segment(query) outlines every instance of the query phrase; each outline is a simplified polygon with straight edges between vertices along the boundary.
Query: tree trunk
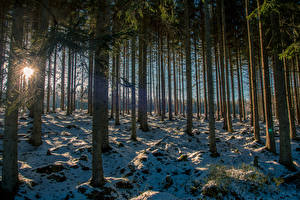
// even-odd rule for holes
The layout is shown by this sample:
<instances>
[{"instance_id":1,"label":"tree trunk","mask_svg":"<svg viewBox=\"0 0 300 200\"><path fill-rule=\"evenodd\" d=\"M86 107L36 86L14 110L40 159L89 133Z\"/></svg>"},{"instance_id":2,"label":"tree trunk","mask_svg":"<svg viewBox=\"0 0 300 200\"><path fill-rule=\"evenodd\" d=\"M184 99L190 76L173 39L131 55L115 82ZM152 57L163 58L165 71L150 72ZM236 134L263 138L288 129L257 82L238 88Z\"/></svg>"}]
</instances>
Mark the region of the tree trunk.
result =
<instances>
[{"instance_id":1,"label":"tree trunk","mask_svg":"<svg viewBox=\"0 0 300 200\"><path fill-rule=\"evenodd\" d=\"M185 0L184 5L184 9L185 29L185 44L186 64L186 79L187 99L187 127L186 131L188 135L192 135L192 130L193 126L192 122L193 116L192 97L192 87L191 68L191 51L190 36L191 36L190 32L190 28L189 9L190 8L189 1L187 0Z\"/></svg>"},{"instance_id":2,"label":"tree trunk","mask_svg":"<svg viewBox=\"0 0 300 200\"><path fill-rule=\"evenodd\" d=\"M51 55L49 55L48 64L48 68L47 79L48 77L47 82L47 105L46 112L49 113L50 111L50 101L51 87L50 82L51 84Z\"/></svg>"},{"instance_id":3,"label":"tree trunk","mask_svg":"<svg viewBox=\"0 0 300 200\"><path fill-rule=\"evenodd\" d=\"M71 65L72 58L71 54L71 50L69 47L68 52L68 73L67 88L67 115L70 115L71 113L71 77L72 63Z\"/></svg>"},{"instance_id":4,"label":"tree trunk","mask_svg":"<svg viewBox=\"0 0 300 200\"><path fill-rule=\"evenodd\" d=\"M282 62L278 56L282 49L281 44L280 38L281 38L280 34L279 25L279 18L277 14L273 14L271 22L272 38L275 38L272 41L273 52L273 56L274 62L273 61L274 78L275 92L276 104L277 112L281 114L278 115L279 126L280 138L280 149L279 162L284 165L290 168L294 167L292 160L291 148L289 130L289 120L287 104L286 93L286 89L284 71L284 67Z\"/></svg>"},{"instance_id":5,"label":"tree trunk","mask_svg":"<svg viewBox=\"0 0 300 200\"><path fill-rule=\"evenodd\" d=\"M236 60L237 72L238 92L238 96L239 112L239 119L241 123L243 120L242 104L241 93L241 88L240 75L239 56L239 49L237 46L236 55Z\"/></svg>"},{"instance_id":6,"label":"tree trunk","mask_svg":"<svg viewBox=\"0 0 300 200\"><path fill-rule=\"evenodd\" d=\"M166 109L165 96L165 83L164 66L164 59L163 42L163 36L161 32L160 39L160 56L161 62L160 60L161 74L161 101L162 105L161 120L164 120L165 116Z\"/></svg>"},{"instance_id":7,"label":"tree trunk","mask_svg":"<svg viewBox=\"0 0 300 200\"><path fill-rule=\"evenodd\" d=\"M272 108L271 93L270 82L269 71L268 58L265 54L264 50L263 35L262 25L260 16L260 12L258 12L259 31L260 49L260 54L262 70L264 84L263 82L263 102L265 105L264 109L265 109L264 115L265 113L266 127L266 148L270 151L274 153L276 152L276 149L274 135L273 119L272 112ZM257 6L260 11L260 5L259 0L257 0Z\"/></svg>"},{"instance_id":8,"label":"tree trunk","mask_svg":"<svg viewBox=\"0 0 300 200\"><path fill-rule=\"evenodd\" d=\"M104 137L108 130L108 76L109 56L106 49L103 47L98 46L95 55L94 87L93 116L93 126L92 145L93 149L92 154L92 173L91 184L95 187L99 187L103 185L105 181L103 173L102 160L102 145ZM102 37L101 35L109 33L109 27L108 23L109 19L108 12L109 6L109 2L106 0L97 0L98 6L96 17L96 38Z\"/></svg>"},{"instance_id":9,"label":"tree trunk","mask_svg":"<svg viewBox=\"0 0 300 200\"><path fill-rule=\"evenodd\" d=\"M131 91L132 89L132 94L131 98L132 100L132 105L131 110L132 108L131 117L131 121L132 125L131 130L131 138L132 140L136 140L136 104L135 84L135 75L136 77L135 70L135 64L136 60L135 56L136 52L136 38L135 35L132 39L131 44L131 68L132 72L131 76L132 80L132 86Z\"/></svg>"},{"instance_id":10,"label":"tree trunk","mask_svg":"<svg viewBox=\"0 0 300 200\"><path fill-rule=\"evenodd\" d=\"M216 148L215 133L215 128L214 107L214 88L212 72L211 43L210 22L210 15L207 0L205 0L205 5L204 3L205 11L205 32L206 50L206 54L207 74L207 78L208 94L208 98L209 118L209 149L210 147L211 156L215 157L219 156L219 155Z\"/></svg>"},{"instance_id":11,"label":"tree trunk","mask_svg":"<svg viewBox=\"0 0 300 200\"><path fill-rule=\"evenodd\" d=\"M226 40L225 31L226 31L225 24L225 15L224 0L221 0L221 4L222 22L222 38L223 44L224 62L225 66L224 66L226 75L225 73L224 77L225 75L226 80L223 81L226 81L226 93L227 101L226 108L227 130L228 132L232 132L233 131L232 126L231 116L230 107L230 100L229 95L230 97L229 90L229 73L228 75L229 68L227 58ZM225 91L224 89L224 93L225 95Z\"/></svg>"},{"instance_id":12,"label":"tree trunk","mask_svg":"<svg viewBox=\"0 0 300 200\"><path fill-rule=\"evenodd\" d=\"M296 138L295 118L294 107L293 109L291 94L290 81L290 77L289 72L287 66L286 59L284 59L284 73L285 77L286 91L287 104L288 108L289 121L289 125L290 137L292 140Z\"/></svg>"},{"instance_id":13,"label":"tree trunk","mask_svg":"<svg viewBox=\"0 0 300 200\"><path fill-rule=\"evenodd\" d=\"M171 90L172 92L171 81L171 64L170 51L169 38L167 38L167 54L168 70L168 108L169 120L172 120L172 98L171 94L172 96Z\"/></svg>"},{"instance_id":14,"label":"tree trunk","mask_svg":"<svg viewBox=\"0 0 300 200\"><path fill-rule=\"evenodd\" d=\"M23 10L21 1L15 1L12 13L12 30L11 51L9 61L7 81L7 94L5 116L4 128L3 149L3 157L2 180L2 189L10 195L17 189L18 185L18 140L17 136L18 128L18 111L19 107L18 96L19 93L18 88L18 79L20 75L18 73L19 69L18 62L18 55L17 49L21 49L23 47L22 43L23 35Z\"/></svg>"},{"instance_id":15,"label":"tree trunk","mask_svg":"<svg viewBox=\"0 0 300 200\"><path fill-rule=\"evenodd\" d=\"M175 116L177 116L178 112L178 106L177 91L177 83L176 79L177 81L176 70L176 57L174 49L174 47L172 48L173 62L173 82L174 86L173 84L174 91L173 89L174 99L174 106Z\"/></svg>"},{"instance_id":16,"label":"tree trunk","mask_svg":"<svg viewBox=\"0 0 300 200\"><path fill-rule=\"evenodd\" d=\"M198 83L199 79L198 74L197 56L197 42L195 34L194 36L194 51L195 67L195 71L196 87L196 102L197 106L196 104L197 110L197 118L200 119L200 114L199 99L199 87Z\"/></svg>"},{"instance_id":17,"label":"tree trunk","mask_svg":"<svg viewBox=\"0 0 300 200\"><path fill-rule=\"evenodd\" d=\"M62 50L62 67L61 82L61 92L60 107L63 112L65 109L65 47L63 47Z\"/></svg>"},{"instance_id":18,"label":"tree trunk","mask_svg":"<svg viewBox=\"0 0 300 200\"><path fill-rule=\"evenodd\" d=\"M231 78L231 90L232 104L233 118L236 118L235 100L234 81L233 65L232 62L231 50L229 47L228 51L229 50L228 52L229 56L230 74Z\"/></svg>"},{"instance_id":19,"label":"tree trunk","mask_svg":"<svg viewBox=\"0 0 300 200\"><path fill-rule=\"evenodd\" d=\"M250 30L250 24L248 17L247 19L247 29L248 37L249 57L250 70L251 84L252 95L253 109L253 117L254 133L254 137L256 141L260 142L260 133L259 122L257 97L256 76L256 70L254 64L254 58L252 46L252 42ZM249 15L248 12L248 8L249 0L245 0L245 9L247 18Z\"/></svg>"},{"instance_id":20,"label":"tree trunk","mask_svg":"<svg viewBox=\"0 0 300 200\"><path fill-rule=\"evenodd\" d=\"M55 47L54 56L53 72L53 94L52 98L53 96L52 102L53 102L52 106L52 110L55 114L56 110L56 65L57 51L57 47Z\"/></svg>"}]
</instances>

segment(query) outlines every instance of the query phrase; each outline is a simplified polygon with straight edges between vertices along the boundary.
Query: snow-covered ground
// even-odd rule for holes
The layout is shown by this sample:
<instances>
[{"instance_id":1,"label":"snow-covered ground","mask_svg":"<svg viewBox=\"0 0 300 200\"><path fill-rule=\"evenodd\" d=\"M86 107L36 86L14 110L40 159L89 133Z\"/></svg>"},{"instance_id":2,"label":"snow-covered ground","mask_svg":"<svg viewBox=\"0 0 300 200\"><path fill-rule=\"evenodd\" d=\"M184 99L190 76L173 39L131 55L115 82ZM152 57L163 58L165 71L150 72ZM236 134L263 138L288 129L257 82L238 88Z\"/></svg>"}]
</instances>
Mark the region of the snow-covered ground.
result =
<instances>
[{"instance_id":1,"label":"snow-covered ground","mask_svg":"<svg viewBox=\"0 0 300 200\"><path fill-rule=\"evenodd\" d=\"M114 127L114 121L110 121L109 130L109 137L112 150L103 154L103 161L104 171L107 182L104 188L100 189L93 188L88 184L91 176L91 141L92 137L91 132L92 118L82 112L77 112L70 116L66 116L63 112L53 114L48 114L43 117L43 144L38 147L31 146L27 141L32 126L31 119L25 114L19 119L19 170L21 183L16 199L98 199L191 199L208 199L212 198L225 199L300 199L300 192L299 179L284 179L285 175L294 174L278 163L278 156L266 151L261 144L254 142L251 131L251 127L246 123L240 123L236 119L233 124L234 133L225 132L222 128L222 121L216 121L216 127L217 147L220 157L216 158L211 157L208 148L208 122L194 118L194 136L189 136L184 133L186 122L184 118L177 118L172 121L160 121L158 117L149 117L150 132L144 132L137 130L138 142L130 141L130 116L121 117L121 126ZM299 141L292 141L292 148L293 159L299 171L300 162ZM3 112L0 116L0 137L3 133ZM276 136L277 152L279 152L279 135ZM254 156L258 161L258 167L253 167ZM263 141L265 140L263 124L261 127ZM2 152L2 138L0 148Z\"/></svg>"}]
</instances>

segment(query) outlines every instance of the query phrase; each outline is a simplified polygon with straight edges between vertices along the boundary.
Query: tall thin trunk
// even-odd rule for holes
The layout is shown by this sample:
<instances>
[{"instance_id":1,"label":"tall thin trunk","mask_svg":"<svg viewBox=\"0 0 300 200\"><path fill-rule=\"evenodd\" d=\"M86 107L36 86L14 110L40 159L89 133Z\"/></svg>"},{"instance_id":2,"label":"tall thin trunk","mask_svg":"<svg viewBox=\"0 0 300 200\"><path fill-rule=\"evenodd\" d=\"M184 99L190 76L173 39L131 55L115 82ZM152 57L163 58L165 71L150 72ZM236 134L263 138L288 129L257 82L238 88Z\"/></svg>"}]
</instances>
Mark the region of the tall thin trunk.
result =
<instances>
[{"instance_id":1,"label":"tall thin trunk","mask_svg":"<svg viewBox=\"0 0 300 200\"><path fill-rule=\"evenodd\" d=\"M211 156L215 157L219 156L219 155L217 151L215 137L215 128L214 107L214 87L212 73L211 43L210 26L210 17L208 5L207 0L206 0L204 5L205 9L205 33L206 49L206 53L207 73L207 78L208 94L208 98L209 118L209 144L211 155Z\"/></svg>"},{"instance_id":2,"label":"tall thin trunk","mask_svg":"<svg viewBox=\"0 0 300 200\"><path fill-rule=\"evenodd\" d=\"M272 112L271 90L270 85L269 69L269 65L268 58L264 51L263 34L262 22L261 21L260 12L258 12L259 31L260 47L260 54L262 70L264 84L263 82L263 96L265 107L264 106L265 111L266 129L266 148L270 151L275 153L276 149L274 135L273 119ZM260 4L259 0L257 0L257 5L259 11L260 9Z\"/></svg>"},{"instance_id":3,"label":"tall thin trunk","mask_svg":"<svg viewBox=\"0 0 300 200\"><path fill-rule=\"evenodd\" d=\"M8 70L7 85L6 112L5 113L4 135L3 146L3 157L2 180L2 189L10 194L11 194L17 189L18 185L18 141L17 137L18 125L18 111L19 107L18 98L18 80L19 76L18 71L20 70L17 64L19 59L16 50L22 48L23 28L23 10L22 6L21 1L16 1L12 13L12 34L11 47Z\"/></svg>"},{"instance_id":4,"label":"tall thin trunk","mask_svg":"<svg viewBox=\"0 0 300 200\"><path fill-rule=\"evenodd\" d=\"M60 107L63 112L65 109L65 47L63 47L62 52L62 70L61 74L62 72L61 77L61 92Z\"/></svg>"},{"instance_id":5,"label":"tall thin trunk","mask_svg":"<svg viewBox=\"0 0 300 200\"><path fill-rule=\"evenodd\" d=\"M194 36L194 53L195 67L195 71L196 87L196 102L197 106L196 104L197 110L197 118L200 119L200 109L199 105L200 107L199 102L199 87L198 83L199 79L198 74L197 56L197 42L195 34Z\"/></svg>"},{"instance_id":6,"label":"tall thin trunk","mask_svg":"<svg viewBox=\"0 0 300 200\"><path fill-rule=\"evenodd\" d=\"M117 48L116 59L116 74L115 72L116 80L116 84L115 88L116 86L115 95L115 126L120 125L120 112L119 108L120 110L119 99L119 89L120 73L120 53L118 49Z\"/></svg>"},{"instance_id":7,"label":"tall thin trunk","mask_svg":"<svg viewBox=\"0 0 300 200\"><path fill-rule=\"evenodd\" d=\"M93 148L92 155L92 173L91 184L95 187L99 187L103 185L105 181L103 173L102 158L102 146L103 140L108 131L108 76L109 56L106 49L102 48L98 46L95 53L95 60L94 83L93 119L92 148ZM98 5L96 16L96 38L101 36L103 34L108 34L109 30L109 24L108 26L109 16L108 17L109 9L109 2L106 0L97 0L97 7Z\"/></svg>"},{"instance_id":8,"label":"tall thin trunk","mask_svg":"<svg viewBox=\"0 0 300 200\"><path fill-rule=\"evenodd\" d=\"M290 80L290 75L287 66L286 59L284 59L284 73L285 77L286 93L287 103L288 109L289 121L289 125L290 137L292 140L296 138L295 118L294 108L293 108L291 95Z\"/></svg>"},{"instance_id":9,"label":"tall thin trunk","mask_svg":"<svg viewBox=\"0 0 300 200\"><path fill-rule=\"evenodd\" d=\"M219 80L218 76L219 72L219 65L217 51L217 47L216 43L214 48L215 60L215 72L216 88L216 93L217 97L216 95L217 109L217 120L221 119L220 118L220 110L219 91L220 89L219 84Z\"/></svg>"},{"instance_id":10,"label":"tall thin trunk","mask_svg":"<svg viewBox=\"0 0 300 200\"><path fill-rule=\"evenodd\" d=\"M132 89L132 97L131 95L132 102L131 100L132 104L131 110L132 108L131 117L131 125L132 123L131 132L131 138L132 140L136 140L136 104L135 84L135 75L136 77L135 70L135 64L136 60L135 56L136 52L136 38L134 35L131 41L131 70L132 86L131 91Z\"/></svg>"},{"instance_id":11,"label":"tall thin trunk","mask_svg":"<svg viewBox=\"0 0 300 200\"><path fill-rule=\"evenodd\" d=\"M49 55L48 64L48 70L47 77L48 75L47 79L48 77L47 82L47 106L46 110L48 114L50 111L50 102L51 86L51 55Z\"/></svg>"},{"instance_id":12,"label":"tall thin trunk","mask_svg":"<svg viewBox=\"0 0 300 200\"><path fill-rule=\"evenodd\" d=\"M230 100L229 95L230 97L229 90L229 73L228 75L229 68L227 58L228 54L227 56L226 36L224 35L226 35L225 31L226 31L225 19L225 15L224 0L221 0L221 4L222 22L222 37L223 45L224 61L225 67L224 65L225 71L225 75L226 80L224 80L226 83L226 93L227 101L226 108L227 130L228 132L232 132L233 131L232 126L231 116L230 107ZM224 89L224 93L225 95L225 91Z\"/></svg>"},{"instance_id":13,"label":"tall thin trunk","mask_svg":"<svg viewBox=\"0 0 300 200\"><path fill-rule=\"evenodd\" d=\"M164 61L164 56L163 43L164 39L163 41L163 36L161 33L160 38L160 56L161 62L160 60L161 74L161 101L162 105L161 120L164 120L165 116L166 109L165 94L165 84Z\"/></svg>"},{"instance_id":14,"label":"tall thin trunk","mask_svg":"<svg viewBox=\"0 0 300 200\"><path fill-rule=\"evenodd\" d=\"M204 92L203 90L204 96L204 112L205 118L203 119L207 120L208 119L207 104L207 90L206 73L206 63L205 46L205 41L204 34L203 32L202 45L202 56L203 64L202 64L203 86Z\"/></svg>"},{"instance_id":15,"label":"tall thin trunk","mask_svg":"<svg viewBox=\"0 0 300 200\"><path fill-rule=\"evenodd\" d=\"M173 82L174 86L173 84L174 91L173 89L174 99L174 106L175 116L177 116L178 112L178 106L177 91L177 81L175 80L177 80L176 76L177 78L176 73L176 57L174 49L174 47L172 48L173 62Z\"/></svg>"},{"instance_id":16,"label":"tall thin trunk","mask_svg":"<svg viewBox=\"0 0 300 200\"><path fill-rule=\"evenodd\" d=\"M230 71L231 83L231 90L232 104L233 118L236 118L236 111L235 104L235 100L234 81L235 83L234 78L233 65L232 61L231 50L232 49L228 48L229 52L228 50L229 58Z\"/></svg>"},{"instance_id":17,"label":"tall thin trunk","mask_svg":"<svg viewBox=\"0 0 300 200\"><path fill-rule=\"evenodd\" d=\"M296 74L296 66L294 60L295 59L292 59L293 71L293 82L294 88L293 86L294 92L294 97L295 105L294 103L296 110L296 115L298 126L300 123L300 116L299 103L298 105L299 101L299 97L297 81Z\"/></svg>"},{"instance_id":18,"label":"tall thin trunk","mask_svg":"<svg viewBox=\"0 0 300 200\"><path fill-rule=\"evenodd\" d=\"M238 97L239 113L239 119L241 123L243 119L242 116L243 118L242 106L241 91L240 73L239 58L239 47L237 47L236 54L236 59L237 75L238 91Z\"/></svg>"},{"instance_id":19,"label":"tall thin trunk","mask_svg":"<svg viewBox=\"0 0 300 200\"><path fill-rule=\"evenodd\" d=\"M71 74L72 66L71 62L72 58L71 54L71 50L72 49L68 48L68 73L67 88L67 113L65 114L70 115L71 113Z\"/></svg>"},{"instance_id":20,"label":"tall thin trunk","mask_svg":"<svg viewBox=\"0 0 300 200\"><path fill-rule=\"evenodd\" d=\"M278 115L280 138L280 149L279 162L284 165L290 168L294 167L292 160L291 148L289 131L289 120L287 104L286 93L286 89L284 71L284 67L282 62L278 56L282 49L281 44L280 38L281 38L279 27L279 18L277 13L272 15L271 25L272 35L273 40L272 41L272 46L274 50L273 55L274 63L273 61L274 78L275 92L276 104L277 112L281 114Z\"/></svg>"},{"instance_id":21,"label":"tall thin trunk","mask_svg":"<svg viewBox=\"0 0 300 200\"><path fill-rule=\"evenodd\" d=\"M171 97L172 93L171 80L171 66L170 49L169 38L167 38L167 60L168 64L167 62L168 72L168 106L169 120L172 120L172 95Z\"/></svg>"},{"instance_id":22,"label":"tall thin trunk","mask_svg":"<svg viewBox=\"0 0 300 200\"><path fill-rule=\"evenodd\" d=\"M190 30L189 7L190 9L189 1L187 0L185 0L184 5L184 10L185 30L185 46L186 66L186 79L187 99L187 127L186 131L188 135L192 135L192 130L193 126L192 121L193 116L192 97L192 92L191 63L191 50L190 37L191 35Z\"/></svg>"},{"instance_id":23,"label":"tall thin trunk","mask_svg":"<svg viewBox=\"0 0 300 200\"><path fill-rule=\"evenodd\" d=\"M252 96L253 108L253 119L254 133L254 137L256 141L260 141L260 133L259 122L257 97L256 76L256 71L254 62L254 58L252 44L251 33L250 26L250 22L248 18L247 19L247 29L249 53L249 57L250 71ZM248 12L248 8L249 0L245 0L245 10L247 18L249 16Z\"/></svg>"},{"instance_id":24,"label":"tall thin trunk","mask_svg":"<svg viewBox=\"0 0 300 200\"><path fill-rule=\"evenodd\" d=\"M53 97L52 102L52 111L55 112L56 112L56 63L57 53L57 49L55 46L54 56L53 71L53 94L52 99Z\"/></svg>"}]
</instances>

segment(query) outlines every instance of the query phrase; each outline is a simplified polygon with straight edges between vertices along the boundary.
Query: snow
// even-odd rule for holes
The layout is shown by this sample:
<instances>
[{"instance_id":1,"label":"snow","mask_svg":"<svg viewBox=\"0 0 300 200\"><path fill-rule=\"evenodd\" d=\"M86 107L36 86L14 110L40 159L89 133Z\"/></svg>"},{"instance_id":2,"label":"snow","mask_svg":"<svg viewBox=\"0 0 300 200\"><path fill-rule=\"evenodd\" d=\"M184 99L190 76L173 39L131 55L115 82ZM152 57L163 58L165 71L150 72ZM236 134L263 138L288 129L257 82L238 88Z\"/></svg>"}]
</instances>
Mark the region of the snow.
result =
<instances>
[{"instance_id":1,"label":"snow","mask_svg":"<svg viewBox=\"0 0 300 200\"><path fill-rule=\"evenodd\" d=\"M85 199L90 198L99 199L146 199L150 200L163 199L204 199L203 189L223 183L228 183L215 197L221 196L226 199L233 199L237 197L244 199L300 199L300 188L293 184L281 183L281 178L292 173L278 163L278 156L266 151L261 144L254 142L249 123L241 123L234 119L233 123L234 133L228 133L222 129L222 121L216 121L216 127L217 147L220 157L212 158L208 150L208 122L201 120L194 119L193 125L194 129L194 136L189 136L184 132L186 120L180 117L176 118L172 121L160 121L158 117L149 116L149 125L151 129L148 133L137 129L138 142L130 141L130 115L120 117L121 126L114 126L114 121L109 121L109 138L112 151L103 154L103 166L107 183L103 189L96 189L89 185L89 180L91 176L91 138L92 118L86 114L86 111L79 111L70 116L65 116L64 112L43 115L43 144L38 147L33 147L27 142L32 125L31 120L25 112L19 121L19 169L21 184L15 199ZM295 163L299 171L300 153L295 149L299 147L299 141L292 141L292 154ZM259 168L252 167L254 156L258 157ZM261 124L262 141L265 141L264 125ZM276 137L277 152L279 152L279 136ZM0 124L3 124L4 113L0 113ZM3 126L0 129L0 135L3 134ZM2 149L2 140L0 140L0 149Z\"/></svg>"}]
</instances>

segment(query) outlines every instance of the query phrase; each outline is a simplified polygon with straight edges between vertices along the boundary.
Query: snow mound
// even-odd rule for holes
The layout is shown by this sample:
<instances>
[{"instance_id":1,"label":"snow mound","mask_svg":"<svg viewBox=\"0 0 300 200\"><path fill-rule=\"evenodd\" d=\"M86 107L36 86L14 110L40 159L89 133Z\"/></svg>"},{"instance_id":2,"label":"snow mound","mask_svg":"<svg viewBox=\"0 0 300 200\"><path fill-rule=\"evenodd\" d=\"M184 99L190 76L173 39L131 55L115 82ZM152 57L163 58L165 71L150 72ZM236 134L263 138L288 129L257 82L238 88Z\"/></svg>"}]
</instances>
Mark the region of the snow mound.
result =
<instances>
[{"instance_id":1,"label":"snow mound","mask_svg":"<svg viewBox=\"0 0 300 200\"><path fill-rule=\"evenodd\" d=\"M154 191L148 190L150 191L147 191L136 197L131 199L132 200L162 200L160 199L167 200L176 200L177 198L171 194L166 192L162 192Z\"/></svg>"}]
</instances>

